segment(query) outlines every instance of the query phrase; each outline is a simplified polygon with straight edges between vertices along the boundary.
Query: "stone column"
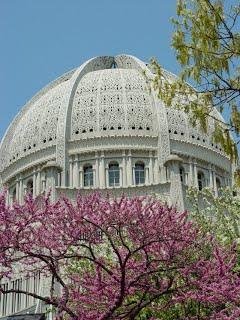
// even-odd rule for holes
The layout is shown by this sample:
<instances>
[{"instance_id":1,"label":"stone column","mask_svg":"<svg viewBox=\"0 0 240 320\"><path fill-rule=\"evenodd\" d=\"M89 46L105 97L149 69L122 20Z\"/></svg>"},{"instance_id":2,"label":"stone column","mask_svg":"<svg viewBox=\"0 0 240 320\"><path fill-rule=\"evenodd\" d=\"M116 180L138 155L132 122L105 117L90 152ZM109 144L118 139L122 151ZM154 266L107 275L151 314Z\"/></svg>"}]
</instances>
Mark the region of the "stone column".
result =
<instances>
[{"instance_id":1,"label":"stone column","mask_svg":"<svg viewBox=\"0 0 240 320\"><path fill-rule=\"evenodd\" d=\"M23 181L21 176L20 175L19 184L19 202L21 205L24 196Z\"/></svg>"},{"instance_id":2,"label":"stone column","mask_svg":"<svg viewBox=\"0 0 240 320\"><path fill-rule=\"evenodd\" d=\"M104 171L105 181L105 185L107 188L110 187L109 180L109 168L108 167L104 167Z\"/></svg>"},{"instance_id":3,"label":"stone column","mask_svg":"<svg viewBox=\"0 0 240 320\"><path fill-rule=\"evenodd\" d=\"M38 167L36 175L36 195L39 195L41 192L41 172L40 167Z\"/></svg>"},{"instance_id":4,"label":"stone column","mask_svg":"<svg viewBox=\"0 0 240 320\"><path fill-rule=\"evenodd\" d=\"M17 177L16 182L16 200L19 201L19 180Z\"/></svg>"},{"instance_id":5,"label":"stone column","mask_svg":"<svg viewBox=\"0 0 240 320\"><path fill-rule=\"evenodd\" d=\"M73 156L70 156L69 159L69 186L72 187L73 187Z\"/></svg>"},{"instance_id":6,"label":"stone column","mask_svg":"<svg viewBox=\"0 0 240 320\"><path fill-rule=\"evenodd\" d=\"M8 191L9 197L9 201L8 202L11 206L13 203L13 195L9 192Z\"/></svg>"},{"instance_id":7,"label":"stone column","mask_svg":"<svg viewBox=\"0 0 240 320\"><path fill-rule=\"evenodd\" d=\"M162 167L161 165L159 169L160 171L160 182L162 183L166 183L168 181L167 172L167 168L164 164Z\"/></svg>"},{"instance_id":8,"label":"stone column","mask_svg":"<svg viewBox=\"0 0 240 320\"><path fill-rule=\"evenodd\" d=\"M45 192L46 190L46 171L43 171L41 175L41 186L42 192Z\"/></svg>"},{"instance_id":9,"label":"stone column","mask_svg":"<svg viewBox=\"0 0 240 320\"><path fill-rule=\"evenodd\" d=\"M193 167L194 182L194 185L197 189L198 187L198 175L197 168L197 164L196 160L194 160Z\"/></svg>"},{"instance_id":10,"label":"stone column","mask_svg":"<svg viewBox=\"0 0 240 320\"><path fill-rule=\"evenodd\" d=\"M95 152L95 184L96 188L99 188L99 157L98 152Z\"/></svg>"},{"instance_id":11,"label":"stone column","mask_svg":"<svg viewBox=\"0 0 240 320\"><path fill-rule=\"evenodd\" d=\"M209 187L213 189L214 185L213 187L213 179L212 172L212 168L211 164L208 165L209 179Z\"/></svg>"},{"instance_id":12,"label":"stone column","mask_svg":"<svg viewBox=\"0 0 240 320\"><path fill-rule=\"evenodd\" d=\"M79 184L80 188L83 188L84 186L84 182L83 171L83 167L82 163L80 163L79 170Z\"/></svg>"},{"instance_id":13,"label":"stone column","mask_svg":"<svg viewBox=\"0 0 240 320\"><path fill-rule=\"evenodd\" d=\"M125 187L127 186L127 167L126 169L127 165L125 149L122 153L122 186Z\"/></svg>"},{"instance_id":14,"label":"stone column","mask_svg":"<svg viewBox=\"0 0 240 320\"><path fill-rule=\"evenodd\" d=\"M33 197L36 197L37 194L36 189L36 177L37 173L36 175L36 170L34 170L33 175Z\"/></svg>"},{"instance_id":15,"label":"stone column","mask_svg":"<svg viewBox=\"0 0 240 320\"><path fill-rule=\"evenodd\" d=\"M131 186L131 185L135 184L135 181L133 181L133 176L132 161L132 157L131 150L128 151L127 160L127 186Z\"/></svg>"},{"instance_id":16,"label":"stone column","mask_svg":"<svg viewBox=\"0 0 240 320\"><path fill-rule=\"evenodd\" d=\"M189 158L189 169L188 182L189 186L194 186L194 181L193 166L192 160L193 159Z\"/></svg>"},{"instance_id":17,"label":"stone column","mask_svg":"<svg viewBox=\"0 0 240 320\"><path fill-rule=\"evenodd\" d=\"M29 290L30 292L34 292L33 287L33 277L32 275L29 279ZM29 301L30 299L29 304L32 305L34 300L33 301L33 297L30 296L30 297Z\"/></svg>"},{"instance_id":18,"label":"stone column","mask_svg":"<svg viewBox=\"0 0 240 320\"><path fill-rule=\"evenodd\" d=\"M213 175L213 189L216 196L218 192L217 188L216 179L216 174L215 167L213 167L213 173L212 171Z\"/></svg>"},{"instance_id":19,"label":"stone column","mask_svg":"<svg viewBox=\"0 0 240 320\"><path fill-rule=\"evenodd\" d=\"M46 168L46 191L48 192L51 187L51 176L49 168Z\"/></svg>"},{"instance_id":20,"label":"stone column","mask_svg":"<svg viewBox=\"0 0 240 320\"><path fill-rule=\"evenodd\" d=\"M52 170L52 187L53 201L55 201L57 197L56 187L57 181L57 174L59 169L55 167L53 167Z\"/></svg>"},{"instance_id":21,"label":"stone column","mask_svg":"<svg viewBox=\"0 0 240 320\"><path fill-rule=\"evenodd\" d=\"M12 303L11 304L12 300L12 293L8 294L6 296L6 315L8 315L12 313L12 307L11 309ZM10 280L8 283L8 289L12 289L12 285Z\"/></svg>"},{"instance_id":22,"label":"stone column","mask_svg":"<svg viewBox=\"0 0 240 320\"><path fill-rule=\"evenodd\" d=\"M170 178L170 183L171 181L170 188L170 196L172 204L172 205L177 207L180 211L184 210L184 206L183 195L182 185L180 175L179 166L181 162L179 161L175 161L175 160L169 162Z\"/></svg>"},{"instance_id":23,"label":"stone column","mask_svg":"<svg viewBox=\"0 0 240 320\"><path fill-rule=\"evenodd\" d=\"M153 184L154 180L153 175L153 156L152 151L149 151L149 183L152 184Z\"/></svg>"},{"instance_id":24,"label":"stone column","mask_svg":"<svg viewBox=\"0 0 240 320\"><path fill-rule=\"evenodd\" d=\"M158 158L155 154L154 159L154 183L159 183L159 167L158 162Z\"/></svg>"},{"instance_id":25,"label":"stone column","mask_svg":"<svg viewBox=\"0 0 240 320\"><path fill-rule=\"evenodd\" d=\"M73 163L73 187L76 188L79 186L79 181L78 166L78 155L75 155Z\"/></svg>"},{"instance_id":26,"label":"stone column","mask_svg":"<svg viewBox=\"0 0 240 320\"><path fill-rule=\"evenodd\" d=\"M150 183L149 166L148 166L146 167L145 168L145 181L146 185L149 185Z\"/></svg>"},{"instance_id":27,"label":"stone column","mask_svg":"<svg viewBox=\"0 0 240 320\"><path fill-rule=\"evenodd\" d=\"M61 178L61 172L58 172L57 179L58 183L57 181L59 187L63 186L62 185Z\"/></svg>"},{"instance_id":28,"label":"stone column","mask_svg":"<svg viewBox=\"0 0 240 320\"><path fill-rule=\"evenodd\" d=\"M132 185L136 185L135 169L135 166L131 168L132 180ZM146 175L145 171L144 170L144 175ZM146 177L145 178L146 180Z\"/></svg>"},{"instance_id":29,"label":"stone column","mask_svg":"<svg viewBox=\"0 0 240 320\"><path fill-rule=\"evenodd\" d=\"M99 187L101 188L105 188L105 158L104 151L102 151L100 156L99 165Z\"/></svg>"},{"instance_id":30,"label":"stone column","mask_svg":"<svg viewBox=\"0 0 240 320\"><path fill-rule=\"evenodd\" d=\"M121 186L122 188L123 184L123 167L121 166L119 166L119 176L120 174L119 179L119 186Z\"/></svg>"},{"instance_id":31,"label":"stone column","mask_svg":"<svg viewBox=\"0 0 240 320\"><path fill-rule=\"evenodd\" d=\"M26 181L23 181L23 196L22 200L23 202L24 198L28 191Z\"/></svg>"}]
</instances>

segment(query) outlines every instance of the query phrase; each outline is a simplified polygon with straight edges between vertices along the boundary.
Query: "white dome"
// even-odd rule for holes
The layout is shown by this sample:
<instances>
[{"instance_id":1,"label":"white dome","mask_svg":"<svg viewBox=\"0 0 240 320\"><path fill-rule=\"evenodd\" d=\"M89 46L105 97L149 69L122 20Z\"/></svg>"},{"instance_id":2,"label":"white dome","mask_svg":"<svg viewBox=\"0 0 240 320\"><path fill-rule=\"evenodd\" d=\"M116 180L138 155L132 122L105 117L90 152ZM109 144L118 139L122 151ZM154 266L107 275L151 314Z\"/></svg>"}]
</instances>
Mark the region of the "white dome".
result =
<instances>
[{"instance_id":1,"label":"white dome","mask_svg":"<svg viewBox=\"0 0 240 320\"><path fill-rule=\"evenodd\" d=\"M52 202L64 195L74 201L79 191L83 195L97 190L103 194L118 197L124 194L130 197L137 195L153 195L172 206L176 206L181 210L188 209L189 205L186 193L188 187L202 188L208 185L218 196L219 186L231 186L232 170L230 160L222 152L219 146L212 143L211 134L214 123L210 122L209 135L203 134L199 128L190 126L187 116L184 112L165 107L151 88L151 79L155 76L145 63L132 56L122 55L114 57L98 57L92 59L49 84L28 102L12 122L3 139L0 148L0 190L2 184L8 189L8 202L11 206L16 201L23 203L25 194L31 192L34 198L51 191ZM17 298L22 304L13 304L10 294L4 299L0 300L0 316L7 316L9 311L16 313L34 307L31 298L26 304L24 299ZM36 278L27 279L29 285L39 294L38 289L47 290L46 283L36 285ZM25 286L25 279L15 279L9 286ZM170 80L175 76L165 71ZM219 113L215 112L214 117L220 117ZM37 304L38 313L41 307Z\"/></svg>"},{"instance_id":2,"label":"white dome","mask_svg":"<svg viewBox=\"0 0 240 320\"><path fill-rule=\"evenodd\" d=\"M48 155L51 159L56 160L57 164L64 169L68 151L68 144L78 141L98 139L106 137L128 136L145 137L156 137L160 135L167 136L167 140L180 141L193 145L200 145L207 149L211 149L215 152L221 153L219 146L213 145L208 135L204 135L198 128L192 128L189 124L186 114L171 108L167 108L156 98L154 93L149 91L147 80L154 76L146 64L134 57L125 55L114 57L99 57L91 59L76 69L62 76L41 90L18 114L7 131L2 141L0 149L0 172L6 172L6 177L22 168L36 163ZM160 111L162 115L158 116L159 108L164 109ZM171 77L171 73L165 72Z\"/></svg>"}]
</instances>

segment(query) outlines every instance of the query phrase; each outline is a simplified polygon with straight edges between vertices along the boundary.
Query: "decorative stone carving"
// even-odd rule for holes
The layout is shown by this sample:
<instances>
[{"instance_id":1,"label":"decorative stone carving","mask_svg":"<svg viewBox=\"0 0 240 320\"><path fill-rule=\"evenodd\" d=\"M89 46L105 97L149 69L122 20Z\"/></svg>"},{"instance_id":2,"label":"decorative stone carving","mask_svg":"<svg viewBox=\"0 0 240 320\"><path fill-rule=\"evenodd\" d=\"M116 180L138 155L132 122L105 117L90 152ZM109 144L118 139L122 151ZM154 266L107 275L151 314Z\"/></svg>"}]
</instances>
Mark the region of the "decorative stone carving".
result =
<instances>
[{"instance_id":1,"label":"decorative stone carving","mask_svg":"<svg viewBox=\"0 0 240 320\"><path fill-rule=\"evenodd\" d=\"M198 126L192 127L185 113L165 106L151 89L151 79L155 76L146 64L133 56L121 55L114 57L99 57L93 58L49 84L31 99L15 118L6 133L0 145L0 190L5 184L9 191L9 204L13 202L13 196L22 203L28 180L32 179L34 197L52 189L52 200L57 199L61 193L73 199L80 192L84 195L96 190L117 197L124 194L130 197L137 195L153 195L182 209L186 206L185 196L187 187L191 185L197 186L197 173L200 169L207 177L207 184L216 189L216 179L226 184L231 184L232 170L231 162L218 145L212 143L211 137L214 127L214 120L209 121L208 135L202 133ZM119 186L109 188L108 177L108 166L111 161L118 161L120 172ZM137 160L144 163L145 184L135 185L135 165ZM93 186L87 189L84 185L84 164L91 164L93 169ZM187 179L182 180L180 172L180 156ZM177 77L164 69L165 76L171 81ZM222 121L221 115L214 108L213 115ZM48 290L48 283L42 283L42 289ZM42 311L40 303L36 308Z\"/></svg>"},{"instance_id":2,"label":"decorative stone carving","mask_svg":"<svg viewBox=\"0 0 240 320\"><path fill-rule=\"evenodd\" d=\"M151 134L155 131L154 126L153 107L150 96L145 88L146 84L143 75L136 70L118 69L104 69L106 70L97 71L86 74L79 83L73 101L71 124L71 140L77 140L90 137L106 135L119 135L126 134L133 135L144 132Z\"/></svg>"}]
</instances>

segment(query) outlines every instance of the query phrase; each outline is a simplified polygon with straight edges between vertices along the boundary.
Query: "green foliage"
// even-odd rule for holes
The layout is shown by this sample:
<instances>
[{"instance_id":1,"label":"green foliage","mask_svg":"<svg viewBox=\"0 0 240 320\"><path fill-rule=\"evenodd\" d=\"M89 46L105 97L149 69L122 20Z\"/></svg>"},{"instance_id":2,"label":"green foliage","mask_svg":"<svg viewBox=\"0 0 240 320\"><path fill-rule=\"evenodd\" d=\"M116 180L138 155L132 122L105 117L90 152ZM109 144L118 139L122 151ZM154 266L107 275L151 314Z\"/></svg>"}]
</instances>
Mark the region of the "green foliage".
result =
<instances>
[{"instance_id":1,"label":"green foliage","mask_svg":"<svg viewBox=\"0 0 240 320\"><path fill-rule=\"evenodd\" d=\"M213 235L217 238L217 240L224 244L229 245L235 241L238 245L239 250L240 248L240 200L239 196L232 196L236 192L230 188L224 188L220 189L218 197L216 197L211 189L205 187L201 192L195 188L190 188L188 192L188 198L190 201L192 206L191 215L194 220L200 225L203 232Z\"/></svg>"},{"instance_id":2,"label":"green foliage","mask_svg":"<svg viewBox=\"0 0 240 320\"><path fill-rule=\"evenodd\" d=\"M234 180L237 188L240 188L240 168L237 168L234 173Z\"/></svg>"},{"instance_id":3,"label":"green foliage","mask_svg":"<svg viewBox=\"0 0 240 320\"><path fill-rule=\"evenodd\" d=\"M183 110L189 113L193 124L199 123L203 131L207 131L209 117L215 120L216 128L213 137L214 141L221 143L224 151L234 159L238 158L236 146L231 137L230 132L234 132L238 138L240 131L240 111L239 107L240 97L240 70L239 66L240 44L240 34L237 26L240 10L239 2L236 1L236 6L231 8L226 12L223 1L205 0L178 0L177 5L177 19L172 20L175 27L175 31L172 39L172 45L176 52L176 57L182 68L179 78L173 79L169 78L156 60L152 59L152 65L156 75L153 81L153 87L158 92L158 96L165 102L167 106L174 106ZM227 125L214 111L214 106L222 113L227 109L230 116ZM190 81L195 84L195 89L186 82Z\"/></svg>"}]
</instances>

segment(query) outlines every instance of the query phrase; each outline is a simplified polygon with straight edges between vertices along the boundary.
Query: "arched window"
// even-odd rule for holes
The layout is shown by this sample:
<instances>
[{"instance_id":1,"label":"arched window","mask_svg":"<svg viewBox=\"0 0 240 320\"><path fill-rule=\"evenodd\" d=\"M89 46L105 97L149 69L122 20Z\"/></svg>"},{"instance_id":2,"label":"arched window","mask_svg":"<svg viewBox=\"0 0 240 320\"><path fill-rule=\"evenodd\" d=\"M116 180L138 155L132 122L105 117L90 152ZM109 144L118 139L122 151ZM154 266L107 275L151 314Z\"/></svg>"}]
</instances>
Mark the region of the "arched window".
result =
<instances>
[{"instance_id":1,"label":"arched window","mask_svg":"<svg viewBox=\"0 0 240 320\"><path fill-rule=\"evenodd\" d=\"M182 167L179 168L180 179L181 183L185 184L186 183L185 178L185 169Z\"/></svg>"},{"instance_id":2,"label":"arched window","mask_svg":"<svg viewBox=\"0 0 240 320\"><path fill-rule=\"evenodd\" d=\"M216 179L216 186L218 194L221 188L221 182L219 178L217 176Z\"/></svg>"},{"instance_id":3,"label":"arched window","mask_svg":"<svg viewBox=\"0 0 240 320\"><path fill-rule=\"evenodd\" d=\"M120 173L119 164L117 163L113 163L109 164L108 172L109 176L109 186L119 186L120 184Z\"/></svg>"},{"instance_id":4,"label":"arched window","mask_svg":"<svg viewBox=\"0 0 240 320\"><path fill-rule=\"evenodd\" d=\"M205 186L205 180L204 173L202 172L198 172L197 176L198 180L198 186L199 190L202 190Z\"/></svg>"},{"instance_id":5,"label":"arched window","mask_svg":"<svg viewBox=\"0 0 240 320\"><path fill-rule=\"evenodd\" d=\"M140 162L139 162L135 164L135 184L137 185L146 183L145 182L145 167L144 163Z\"/></svg>"},{"instance_id":6,"label":"arched window","mask_svg":"<svg viewBox=\"0 0 240 320\"><path fill-rule=\"evenodd\" d=\"M216 181L216 183L217 189L221 188L221 182L219 178L217 176Z\"/></svg>"},{"instance_id":7,"label":"arched window","mask_svg":"<svg viewBox=\"0 0 240 320\"><path fill-rule=\"evenodd\" d=\"M16 201L16 187L14 187L12 195L13 195L13 201Z\"/></svg>"},{"instance_id":8,"label":"arched window","mask_svg":"<svg viewBox=\"0 0 240 320\"><path fill-rule=\"evenodd\" d=\"M84 167L84 186L93 186L93 170L92 165L88 165Z\"/></svg>"},{"instance_id":9,"label":"arched window","mask_svg":"<svg viewBox=\"0 0 240 320\"><path fill-rule=\"evenodd\" d=\"M27 193L29 193L33 194L33 180L31 179L29 179L27 183Z\"/></svg>"}]
</instances>

